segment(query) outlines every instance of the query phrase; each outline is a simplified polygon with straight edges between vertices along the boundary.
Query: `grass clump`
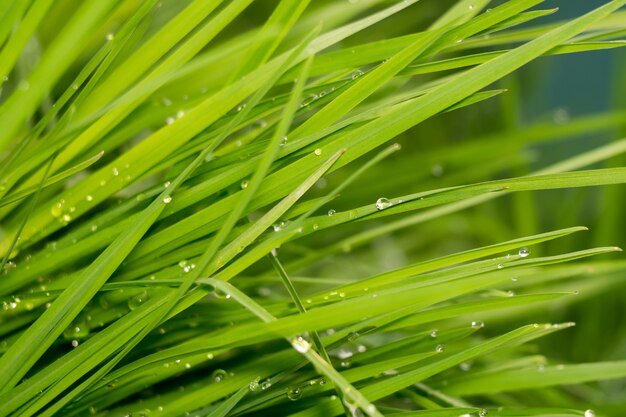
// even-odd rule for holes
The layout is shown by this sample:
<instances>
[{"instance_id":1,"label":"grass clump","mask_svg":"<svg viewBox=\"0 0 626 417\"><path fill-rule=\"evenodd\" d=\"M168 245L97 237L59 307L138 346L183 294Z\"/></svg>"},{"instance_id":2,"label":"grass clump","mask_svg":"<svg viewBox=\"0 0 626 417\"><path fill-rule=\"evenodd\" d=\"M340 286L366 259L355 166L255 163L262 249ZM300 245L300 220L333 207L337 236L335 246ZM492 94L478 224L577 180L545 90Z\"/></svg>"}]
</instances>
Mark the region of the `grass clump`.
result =
<instances>
[{"instance_id":1,"label":"grass clump","mask_svg":"<svg viewBox=\"0 0 626 417\"><path fill-rule=\"evenodd\" d=\"M619 310L624 304L610 297L626 267L620 256L619 212L609 210L599 221L588 213L621 204L626 172L622 162L626 140L612 140L576 153L561 153L558 162L534 161L531 153L568 138L619 131L626 123L623 110L526 125L514 120L521 98L515 71L545 56L620 49L626 23L625 0L612 0L571 20L541 22L557 10L537 8L541 0L427 2L371 0L349 1L110 1L36 0L0 4L0 159L1 274L0 285L0 416L386 416L571 416L618 415L626 406L619 392L626 370L626 361L618 359L625 333L612 333L600 353L593 331L582 328L583 340L573 339L569 314L601 323L603 310L591 296L608 296L606 305ZM579 218L600 224L591 245L576 222ZM565 215L553 220L537 195L558 199L550 208ZM606 323L595 326L600 335L615 329ZM585 198L599 188L606 191L600 199ZM476 128L466 118L473 114L480 122Z\"/></svg>"}]
</instances>

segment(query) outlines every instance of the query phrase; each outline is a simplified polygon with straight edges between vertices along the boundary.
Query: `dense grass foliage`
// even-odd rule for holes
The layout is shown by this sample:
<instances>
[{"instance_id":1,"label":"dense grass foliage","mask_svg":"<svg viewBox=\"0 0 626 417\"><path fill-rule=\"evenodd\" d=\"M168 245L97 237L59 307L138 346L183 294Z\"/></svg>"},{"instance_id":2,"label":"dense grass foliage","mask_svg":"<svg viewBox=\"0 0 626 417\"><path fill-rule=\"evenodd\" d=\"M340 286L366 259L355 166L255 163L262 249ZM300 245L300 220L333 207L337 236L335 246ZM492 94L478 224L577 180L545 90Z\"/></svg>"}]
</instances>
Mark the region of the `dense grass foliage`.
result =
<instances>
[{"instance_id":1,"label":"dense grass foliage","mask_svg":"<svg viewBox=\"0 0 626 417\"><path fill-rule=\"evenodd\" d=\"M626 0L613 0L574 19L553 19L557 9L541 9L542 0L401 0L184 0L12 0L0 2L0 301L0 417L11 416L486 416L625 416L626 332L623 324L626 263L618 246L626 243L623 215L626 147L623 73L615 79L615 107L610 112L569 117L560 109L552 119L521 120L520 105L534 85L516 71L530 63L557 55L621 49L626 28Z\"/></svg>"}]
</instances>

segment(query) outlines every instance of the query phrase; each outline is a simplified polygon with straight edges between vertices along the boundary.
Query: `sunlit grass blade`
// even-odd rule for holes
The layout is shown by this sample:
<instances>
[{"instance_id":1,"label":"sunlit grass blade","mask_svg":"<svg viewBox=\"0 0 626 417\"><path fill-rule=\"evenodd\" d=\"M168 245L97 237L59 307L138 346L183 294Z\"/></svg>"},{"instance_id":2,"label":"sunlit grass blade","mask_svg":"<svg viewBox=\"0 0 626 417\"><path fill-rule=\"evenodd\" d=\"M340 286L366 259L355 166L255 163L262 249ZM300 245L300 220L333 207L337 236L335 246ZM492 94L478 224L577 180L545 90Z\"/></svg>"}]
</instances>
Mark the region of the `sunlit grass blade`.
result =
<instances>
[{"instance_id":1,"label":"sunlit grass blade","mask_svg":"<svg viewBox=\"0 0 626 417\"><path fill-rule=\"evenodd\" d=\"M622 361L607 362L565 365L555 365L536 368L511 370L500 372L492 372L478 373L469 378L459 378L455 381L450 381L450 385L445 387L445 391L457 395L475 395L483 393L531 389L538 389L549 386L578 384L593 381L622 378L626 377L626 363Z\"/></svg>"}]
</instances>

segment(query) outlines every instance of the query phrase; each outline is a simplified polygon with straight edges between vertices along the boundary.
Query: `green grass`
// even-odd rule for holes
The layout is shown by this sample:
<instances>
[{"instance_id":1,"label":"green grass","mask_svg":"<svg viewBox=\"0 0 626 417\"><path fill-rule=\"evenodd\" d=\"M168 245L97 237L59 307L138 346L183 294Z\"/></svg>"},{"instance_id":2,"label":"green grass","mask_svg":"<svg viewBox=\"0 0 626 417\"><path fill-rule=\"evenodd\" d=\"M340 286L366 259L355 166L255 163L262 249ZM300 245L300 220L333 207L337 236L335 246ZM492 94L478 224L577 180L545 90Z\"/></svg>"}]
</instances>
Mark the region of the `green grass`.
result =
<instances>
[{"instance_id":1,"label":"green grass","mask_svg":"<svg viewBox=\"0 0 626 417\"><path fill-rule=\"evenodd\" d=\"M621 416L625 413L626 332L622 324L625 263L618 245L626 244L620 207L625 200L623 76L616 68L615 106L604 113L580 115L570 119L521 121L518 113L529 89L516 72L528 64L566 54L610 52L620 57L626 44L626 0L614 0L571 20L559 20L557 9L541 9L542 0L466 0L252 1L29 0L0 3L0 301L0 416L580 416ZM558 149L558 159L541 158L549 149ZM579 138L592 138L581 148Z\"/></svg>"}]
</instances>

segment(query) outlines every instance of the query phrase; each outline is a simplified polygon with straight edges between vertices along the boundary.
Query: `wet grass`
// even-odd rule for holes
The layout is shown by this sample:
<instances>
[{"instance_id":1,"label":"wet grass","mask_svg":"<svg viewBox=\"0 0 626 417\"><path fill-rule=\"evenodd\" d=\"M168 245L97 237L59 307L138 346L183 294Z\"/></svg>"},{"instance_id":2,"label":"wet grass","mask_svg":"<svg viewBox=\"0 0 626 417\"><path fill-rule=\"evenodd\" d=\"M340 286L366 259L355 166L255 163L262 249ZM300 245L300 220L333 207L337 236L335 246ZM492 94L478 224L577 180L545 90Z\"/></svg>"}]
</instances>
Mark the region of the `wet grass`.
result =
<instances>
[{"instance_id":1,"label":"wet grass","mask_svg":"<svg viewBox=\"0 0 626 417\"><path fill-rule=\"evenodd\" d=\"M344 1L72 1L35 0L0 4L0 215L1 219L0 416L360 416L566 416L621 415L626 408L623 396L625 331L617 318L623 309L623 220L619 208L624 201L626 139L619 139L626 123L620 100L606 113L520 123L516 115L527 91L520 87L517 71L531 62L557 55L621 49L626 21L625 0L615 0L574 19L545 24L542 19L558 11L538 8L540 0L430 2L374 0ZM548 145L559 149L559 161L547 163L540 157ZM570 146L578 137L598 137L584 151ZM616 98L624 85L616 82Z\"/></svg>"}]
</instances>

